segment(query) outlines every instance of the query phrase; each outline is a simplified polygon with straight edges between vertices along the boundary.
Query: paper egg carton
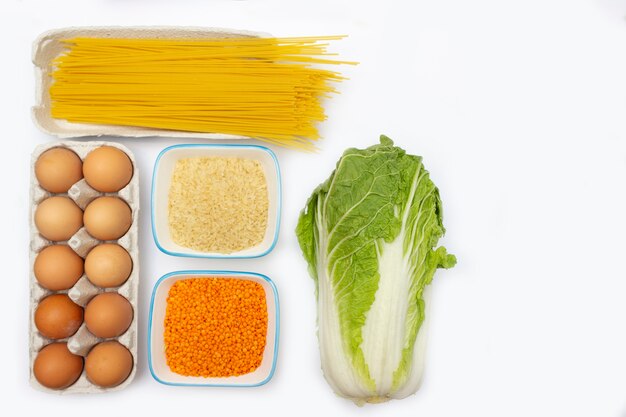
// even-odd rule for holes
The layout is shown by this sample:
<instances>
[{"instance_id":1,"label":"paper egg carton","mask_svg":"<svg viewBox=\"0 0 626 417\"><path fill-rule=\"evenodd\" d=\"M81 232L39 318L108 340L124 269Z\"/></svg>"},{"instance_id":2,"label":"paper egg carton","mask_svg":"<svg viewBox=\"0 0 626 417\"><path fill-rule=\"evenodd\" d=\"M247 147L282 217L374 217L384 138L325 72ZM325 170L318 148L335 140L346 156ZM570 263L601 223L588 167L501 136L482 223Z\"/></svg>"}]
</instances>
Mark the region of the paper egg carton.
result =
<instances>
[{"instance_id":1,"label":"paper egg carton","mask_svg":"<svg viewBox=\"0 0 626 417\"><path fill-rule=\"evenodd\" d=\"M40 35L33 44L32 55L32 61L35 66L36 90L36 103L32 109L32 115L35 125L44 132L60 138L73 138L91 136L146 137L155 137L210 139L249 139L243 136L213 133L199 133L141 127L75 123L60 119L56 119L51 116L51 104L49 89L53 81L50 75L52 69L52 61L65 51L61 40L77 37L120 38L158 38L196 39L211 38L255 37L271 37L265 33L218 28L182 27L73 27L51 30Z\"/></svg>"},{"instance_id":2,"label":"paper egg carton","mask_svg":"<svg viewBox=\"0 0 626 417\"><path fill-rule=\"evenodd\" d=\"M139 259L138 246L139 180L135 158L128 148L117 143L100 141L81 142L61 141L38 146L31 156L30 218L30 313L29 318L30 382L33 387L45 391L59 394L76 393L96 393L120 390L127 386L135 376L137 364ZM102 193L91 188L83 178L69 189L67 194L83 211L92 200L103 195L120 197L129 205L132 213L132 223L127 233L115 242L124 248L129 253L133 263L131 275L125 283L119 287L105 289L93 285L84 274L71 289L63 291L51 291L40 286L34 274L34 263L38 253L49 244L62 242L51 242L40 235L34 221L36 208L41 201L53 195L66 195L50 193L39 186L35 173L35 164L40 155L47 150L56 147L64 147L73 151L83 160L92 150L105 145L120 149L129 157L133 165L133 175L128 185L117 193ZM77 304L83 307L96 295L105 292L117 292L129 301L133 309L133 320L128 330L117 338L105 340L116 340L127 348L133 356L133 368L127 379L116 387L102 388L91 383L87 378L84 370L79 379L70 387L60 390L49 389L41 385L34 376L33 367L36 356L40 349L50 343L64 341L72 353L85 357L93 346L106 339L99 338L89 332L84 322L75 334L65 339L48 339L39 333L34 320L35 312L40 300L53 293L65 293ZM92 237L83 226L65 243L84 259L88 252L94 247L103 242Z\"/></svg>"}]
</instances>

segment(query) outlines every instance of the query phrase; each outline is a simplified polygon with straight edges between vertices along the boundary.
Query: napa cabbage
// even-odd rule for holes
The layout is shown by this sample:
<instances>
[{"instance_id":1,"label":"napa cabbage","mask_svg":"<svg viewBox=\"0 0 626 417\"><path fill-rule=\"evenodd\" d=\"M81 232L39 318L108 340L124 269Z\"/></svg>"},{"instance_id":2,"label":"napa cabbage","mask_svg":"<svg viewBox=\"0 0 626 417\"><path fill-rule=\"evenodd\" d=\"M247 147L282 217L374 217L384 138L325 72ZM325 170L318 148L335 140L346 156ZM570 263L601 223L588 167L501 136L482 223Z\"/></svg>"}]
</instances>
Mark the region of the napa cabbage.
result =
<instances>
[{"instance_id":1,"label":"napa cabbage","mask_svg":"<svg viewBox=\"0 0 626 417\"><path fill-rule=\"evenodd\" d=\"M393 398L403 398L418 391L423 369L423 333L421 329L425 316L425 290L438 268L451 268L457 260L442 247L435 248L445 231L442 222L442 208L439 192L423 165L421 157L408 154L385 136L381 136L380 144L364 149L347 149L337 164L335 170L328 179L314 190L299 217L296 234L310 273L316 284L318 316L318 335L322 368L325 377L335 392L360 404L364 402L381 402Z\"/></svg>"}]
</instances>

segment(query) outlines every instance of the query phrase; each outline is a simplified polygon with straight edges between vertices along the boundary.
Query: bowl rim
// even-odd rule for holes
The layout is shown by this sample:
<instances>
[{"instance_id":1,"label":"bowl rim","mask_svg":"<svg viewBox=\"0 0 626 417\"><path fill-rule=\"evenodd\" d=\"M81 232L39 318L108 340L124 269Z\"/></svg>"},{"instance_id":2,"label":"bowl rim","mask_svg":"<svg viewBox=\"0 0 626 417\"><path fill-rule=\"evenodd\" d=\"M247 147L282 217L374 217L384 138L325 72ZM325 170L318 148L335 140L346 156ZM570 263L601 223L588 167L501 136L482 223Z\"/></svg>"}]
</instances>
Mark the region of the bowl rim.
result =
<instances>
[{"instance_id":1,"label":"bowl rim","mask_svg":"<svg viewBox=\"0 0 626 417\"><path fill-rule=\"evenodd\" d=\"M217 270L181 270L170 272L164 275L154 284L151 296L149 312L149 317L147 333L148 337L147 349L148 351L148 366L153 379L162 384L170 386L211 387L258 387L266 384L273 378L276 368L279 345L280 323L280 311L278 293L276 286L272 280L267 276L261 273L245 271ZM171 277L181 275L191 275L222 276L227 275L244 276L246 275L261 278L269 284L273 292L276 315L274 343L274 350L271 369L267 377L259 382L249 384L227 383L183 383L166 381L158 377L153 368L152 345L152 335L154 306L156 291L163 281Z\"/></svg>"},{"instance_id":2,"label":"bowl rim","mask_svg":"<svg viewBox=\"0 0 626 417\"><path fill-rule=\"evenodd\" d=\"M250 259L262 257L270 253L275 247L277 243L279 235L282 212L282 178L278 159L275 153L269 148L265 146L254 144L175 144L162 149L154 162L151 184L150 208L151 218L151 228L154 242L159 250L167 255L179 257L216 259ZM243 148L259 150L267 153L271 156L275 166L277 183L277 200L276 225L271 245L264 251L259 253L248 255L239 255L212 253L193 253L174 251L164 248L159 240L156 228L155 213L155 187L157 174L159 167L161 158L166 154L171 151L180 148Z\"/></svg>"}]
</instances>

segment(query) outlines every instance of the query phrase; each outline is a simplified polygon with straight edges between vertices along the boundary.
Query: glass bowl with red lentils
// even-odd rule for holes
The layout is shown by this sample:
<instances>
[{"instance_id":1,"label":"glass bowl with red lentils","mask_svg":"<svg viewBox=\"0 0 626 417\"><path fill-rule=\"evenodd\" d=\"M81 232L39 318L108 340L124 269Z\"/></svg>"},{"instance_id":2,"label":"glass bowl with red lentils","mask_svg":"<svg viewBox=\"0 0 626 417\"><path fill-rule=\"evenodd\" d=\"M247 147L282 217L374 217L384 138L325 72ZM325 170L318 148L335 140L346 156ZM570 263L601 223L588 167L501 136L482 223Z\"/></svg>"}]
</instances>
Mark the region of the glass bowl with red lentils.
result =
<instances>
[{"instance_id":1,"label":"glass bowl with red lentils","mask_svg":"<svg viewBox=\"0 0 626 417\"><path fill-rule=\"evenodd\" d=\"M160 278L154 286L151 299L148 335L148 359L150 371L154 379L163 384L177 386L253 387L264 385L272 378L276 366L279 332L279 305L277 289L271 279L264 275L252 272L191 270L171 272Z\"/></svg>"}]
</instances>

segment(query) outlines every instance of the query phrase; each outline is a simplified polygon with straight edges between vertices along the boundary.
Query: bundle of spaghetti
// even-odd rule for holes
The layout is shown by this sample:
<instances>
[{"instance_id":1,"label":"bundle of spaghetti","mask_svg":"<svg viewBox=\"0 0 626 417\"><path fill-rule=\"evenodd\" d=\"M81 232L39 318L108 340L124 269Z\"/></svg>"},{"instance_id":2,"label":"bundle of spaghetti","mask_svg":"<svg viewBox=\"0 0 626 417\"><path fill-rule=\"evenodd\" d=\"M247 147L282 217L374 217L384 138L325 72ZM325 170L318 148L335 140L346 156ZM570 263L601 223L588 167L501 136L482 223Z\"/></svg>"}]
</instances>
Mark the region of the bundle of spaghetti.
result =
<instances>
[{"instance_id":1,"label":"bundle of spaghetti","mask_svg":"<svg viewBox=\"0 0 626 417\"><path fill-rule=\"evenodd\" d=\"M345 79L340 73L322 67L327 64L355 64L331 58L334 54L327 51L330 41L340 39L344 36L290 38L262 38L246 37L214 39L77 38L62 40L66 51L53 60L50 71L53 81L49 91L52 117L75 123L118 125L191 132L217 133L251 137L290 147L309 150L319 138L317 123L327 119L321 101L337 92L335 84Z\"/></svg>"}]
</instances>

